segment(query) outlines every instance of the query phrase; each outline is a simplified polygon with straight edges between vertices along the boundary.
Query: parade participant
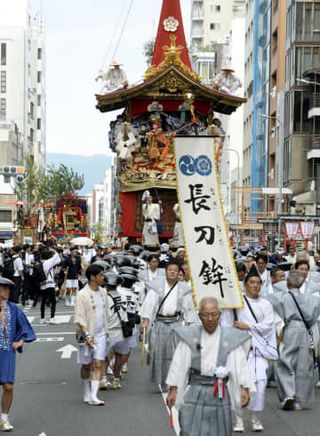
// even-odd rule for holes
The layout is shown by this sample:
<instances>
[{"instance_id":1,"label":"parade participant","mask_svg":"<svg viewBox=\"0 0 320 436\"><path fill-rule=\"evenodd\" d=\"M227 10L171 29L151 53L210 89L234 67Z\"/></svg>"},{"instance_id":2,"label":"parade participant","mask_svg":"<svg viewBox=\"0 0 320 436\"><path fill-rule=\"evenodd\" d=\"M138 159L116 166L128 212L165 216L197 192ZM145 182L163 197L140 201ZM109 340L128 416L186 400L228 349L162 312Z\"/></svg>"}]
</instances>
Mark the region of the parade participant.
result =
<instances>
[{"instance_id":1,"label":"parade participant","mask_svg":"<svg viewBox=\"0 0 320 436\"><path fill-rule=\"evenodd\" d=\"M108 71L103 72L102 69L97 76L96 81L100 79L103 81L103 85L100 94L103 95L109 92L128 87L128 82L127 77L125 71L121 68L122 64L115 60L110 64Z\"/></svg>"},{"instance_id":2,"label":"parade participant","mask_svg":"<svg viewBox=\"0 0 320 436\"><path fill-rule=\"evenodd\" d=\"M295 270L299 272L304 278L305 279L303 283L300 288L300 293L303 294L315 294L320 297L320 286L319 281L320 277L319 273L316 272L310 273L310 265L308 261L303 259L297 261L294 266ZM314 275L316 278L316 280L314 280Z\"/></svg>"},{"instance_id":3,"label":"parade participant","mask_svg":"<svg viewBox=\"0 0 320 436\"><path fill-rule=\"evenodd\" d=\"M166 383L170 386L167 398L167 404L170 409L176 404L182 403L179 412L179 422L181 430L181 435L196 436L231 436L232 430L231 403L230 398L229 387L232 383L242 395L240 400L242 407L246 407L250 399L249 389L251 385L246 355L242 346L247 344L250 338L248 334L230 327L219 327L219 320L221 314L217 300L213 298L205 298L199 304L199 315L202 325L175 328L176 335L181 340L174 354L167 378Z\"/></svg>"},{"instance_id":4,"label":"parade participant","mask_svg":"<svg viewBox=\"0 0 320 436\"><path fill-rule=\"evenodd\" d=\"M186 262L185 262L181 265L180 269L183 273L183 281L185 281L191 289L192 286L191 279L191 277L188 263Z\"/></svg>"},{"instance_id":5,"label":"parade participant","mask_svg":"<svg viewBox=\"0 0 320 436\"><path fill-rule=\"evenodd\" d=\"M142 206L142 213L144 220L143 230L142 233L143 245L147 247L154 248L159 246L159 239L157 227L157 222L160 218L160 205L153 202L153 197L151 196L149 191L145 191L141 200L145 203Z\"/></svg>"},{"instance_id":6,"label":"parade participant","mask_svg":"<svg viewBox=\"0 0 320 436\"><path fill-rule=\"evenodd\" d=\"M320 313L320 299L314 295L304 294L300 291L305 278L297 269L289 272L287 279L288 293L279 293L271 295L270 299L276 312L283 321L284 325L283 336L281 342L279 359L276 365L276 376L278 387L278 394L284 410L301 410L303 407L301 403L312 401L314 398L315 385L316 381L314 371L314 350L317 345L315 342L314 330Z\"/></svg>"},{"instance_id":7,"label":"parade participant","mask_svg":"<svg viewBox=\"0 0 320 436\"><path fill-rule=\"evenodd\" d=\"M55 324L56 298L55 290L54 267L59 264L61 260L59 255L56 251L51 248L46 248L41 254L43 270L46 280L40 283L41 303L40 309L41 315L40 324L45 324L45 308L48 300L50 304L51 315L50 320L50 324Z\"/></svg>"},{"instance_id":8,"label":"parade participant","mask_svg":"<svg viewBox=\"0 0 320 436\"><path fill-rule=\"evenodd\" d=\"M102 406L106 403L97 397L101 377L103 375L102 370L106 356L106 346L108 327L107 308L107 294L105 290L102 286L104 282L104 268L98 265L90 265L86 271L86 276L88 280L88 284L77 294L75 305L75 323L77 327L78 347L78 363L81 364L81 375L84 385L84 402L93 406Z\"/></svg>"},{"instance_id":9,"label":"parade participant","mask_svg":"<svg viewBox=\"0 0 320 436\"><path fill-rule=\"evenodd\" d=\"M294 265L296 262L296 250L294 245L290 245L288 251L288 255L286 257L286 261L291 264Z\"/></svg>"},{"instance_id":10,"label":"parade participant","mask_svg":"<svg viewBox=\"0 0 320 436\"><path fill-rule=\"evenodd\" d=\"M12 279L14 281L15 285L14 289L11 289L10 295L10 299L9 300L15 303L18 303L24 281L24 269L22 260L20 254L21 250L21 246L16 246L12 248L12 258L13 262L14 272Z\"/></svg>"},{"instance_id":11,"label":"parade participant","mask_svg":"<svg viewBox=\"0 0 320 436\"><path fill-rule=\"evenodd\" d=\"M261 289L261 296L266 297L264 296L268 296L269 286L271 283L270 273L267 269L268 258L267 254L261 253L259 253L256 257L256 267L259 274L262 282Z\"/></svg>"},{"instance_id":12,"label":"parade participant","mask_svg":"<svg viewBox=\"0 0 320 436\"><path fill-rule=\"evenodd\" d=\"M240 260L235 262L236 268L237 273L239 282L241 287L242 292L244 292L244 280L247 273L247 269L246 264L242 261Z\"/></svg>"},{"instance_id":13,"label":"parade participant","mask_svg":"<svg viewBox=\"0 0 320 436\"><path fill-rule=\"evenodd\" d=\"M176 252L176 256L175 259L179 264L180 266L184 263L186 262L186 251L184 247L179 247Z\"/></svg>"},{"instance_id":14,"label":"parade participant","mask_svg":"<svg viewBox=\"0 0 320 436\"><path fill-rule=\"evenodd\" d=\"M64 266L66 269L66 293L65 298L66 306L75 306L75 296L79 286L78 281L82 271L81 258L78 254L77 248L72 248L69 256L65 259Z\"/></svg>"},{"instance_id":15,"label":"parade participant","mask_svg":"<svg viewBox=\"0 0 320 436\"><path fill-rule=\"evenodd\" d=\"M134 268L126 267L124 271L120 271L120 276L123 280L122 284L118 287L118 291L126 298L126 309L128 320L131 324L133 328L133 332L132 336L128 340L130 351L138 346L140 328L138 328L140 323L140 316L138 316L139 306L139 301L138 297L134 291L134 284L138 282L139 280L135 272ZM123 365L122 369L122 373L127 373L128 369L127 365L129 358L129 354L126 360Z\"/></svg>"},{"instance_id":16,"label":"parade participant","mask_svg":"<svg viewBox=\"0 0 320 436\"><path fill-rule=\"evenodd\" d=\"M150 339L149 346L151 358L151 381L158 385L161 384L164 390L166 387L165 382L168 371L177 343L176 338L173 333L173 327L182 323L182 321L191 324L198 322L198 317L195 311L192 297L191 288L184 282L178 281L178 277L180 269L180 265L171 260L166 267L166 276L150 282L148 292L140 311L142 322L141 327L143 332L150 328Z\"/></svg>"},{"instance_id":17,"label":"parade participant","mask_svg":"<svg viewBox=\"0 0 320 436\"><path fill-rule=\"evenodd\" d=\"M245 302L244 308L236 311L236 319L233 324L235 328L248 332L252 339L251 348L248 359L248 363L251 377L255 384L256 391L253 395L248 408L252 413L252 429L254 432L259 431L263 431L263 426L260 420L259 414L264 410L265 396L267 381L268 360L275 360L278 358L273 309L271 303L260 296L262 282L259 274L254 265L245 278L244 282L245 290L244 300ZM242 419L237 416L237 422L234 430L237 432L244 432L244 425Z\"/></svg>"},{"instance_id":18,"label":"parade participant","mask_svg":"<svg viewBox=\"0 0 320 436\"><path fill-rule=\"evenodd\" d=\"M165 269L166 266L170 259L170 255L169 252L170 248L168 244L166 243L162 243L160 246L159 266L160 269Z\"/></svg>"},{"instance_id":19,"label":"parade participant","mask_svg":"<svg viewBox=\"0 0 320 436\"><path fill-rule=\"evenodd\" d=\"M26 243L23 248L25 254L23 264L24 262L24 279L22 297L22 305L26 305L26 301L30 305L32 304L31 299L33 295L33 288L34 284L33 277L33 266L35 261L34 259L34 255L32 252L32 246Z\"/></svg>"},{"instance_id":20,"label":"parade participant","mask_svg":"<svg viewBox=\"0 0 320 436\"><path fill-rule=\"evenodd\" d=\"M234 70L230 66L226 66L220 69L222 70L214 77L213 84L214 88L215 88L222 91L232 95L236 95L238 89L242 87L242 84L239 78L237 78L234 74Z\"/></svg>"},{"instance_id":21,"label":"parade participant","mask_svg":"<svg viewBox=\"0 0 320 436\"><path fill-rule=\"evenodd\" d=\"M0 278L0 383L3 387L3 391L1 404L2 408L0 423L0 431L6 432L14 430L9 421L9 413L13 398L13 388L15 380L15 373L16 353L17 351L21 353L24 343L35 341L36 337L34 332L23 312L14 304L8 301L10 292L10 288L14 287L15 283L8 279Z\"/></svg>"},{"instance_id":22,"label":"parade participant","mask_svg":"<svg viewBox=\"0 0 320 436\"><path fill-rule=\"evenodd\" d=\"M126 363L130 350L129 342L133 332L131 328L131 334L126 310L127 308L127 298L116 289L123 283L123 279L116 273L109 272L105 274L105 282L108 295L107 302L107 309L109 324L108 337L106 355L109 363L112 354L114 353L115 357L115 361L113 370L114 378L110 388L115 390L121 388L120 380L122 367L124 363Z\"/></svg>"},{"instance_id":23,"label":"parade participant","mask_svg":"<svg viewBox=\"0 0 320 436\"><path fill-rule=\"evenodd\" d=\"M173 212L174 212L176 218L175 221L174 229L173 233L172 244L173 247L179 247L184 245L183 230L180 213L180 208L178 203L176 203L173 208Z\"/></svg>"},{"instance_id":24,"label":"parade participant","mask_svg":"<svg viewBox=\"0 0 320 436\"><path fill-rule=\"evenodd\" d=\"M148 258L148 263L147 268L139 272L139 279L145 283L150 282L151 282L164 274L162 272L159 268L159 256L156 254L150 254Z\"/></svg>"}]
</instances>

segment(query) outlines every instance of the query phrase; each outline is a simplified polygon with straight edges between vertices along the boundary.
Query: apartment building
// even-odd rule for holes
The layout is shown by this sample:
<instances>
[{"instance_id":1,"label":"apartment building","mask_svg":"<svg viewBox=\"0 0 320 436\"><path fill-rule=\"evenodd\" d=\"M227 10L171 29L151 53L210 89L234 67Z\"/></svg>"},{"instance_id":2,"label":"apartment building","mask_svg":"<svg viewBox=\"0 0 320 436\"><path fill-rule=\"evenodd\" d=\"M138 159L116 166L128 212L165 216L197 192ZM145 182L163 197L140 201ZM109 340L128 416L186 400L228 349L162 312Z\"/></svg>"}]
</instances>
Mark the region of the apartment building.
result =
<instances>
[{"instance_id":1,"label":"apartment building","mask_svg":"<svg viewBox=\"0 0 320 436\"><path fill-rule=\"evenodd\" d=\"M43 21L39 10L32 10L29 0L1 0L0 27L0 142L1 156L7 156L5 164L23 163L23 156L29 154L37 165L44 167L45 163L45 111L46 107L45 94L45 50ZM17 153L17 140L21 149L23 153Z\"/></svg>"}]
</instances>

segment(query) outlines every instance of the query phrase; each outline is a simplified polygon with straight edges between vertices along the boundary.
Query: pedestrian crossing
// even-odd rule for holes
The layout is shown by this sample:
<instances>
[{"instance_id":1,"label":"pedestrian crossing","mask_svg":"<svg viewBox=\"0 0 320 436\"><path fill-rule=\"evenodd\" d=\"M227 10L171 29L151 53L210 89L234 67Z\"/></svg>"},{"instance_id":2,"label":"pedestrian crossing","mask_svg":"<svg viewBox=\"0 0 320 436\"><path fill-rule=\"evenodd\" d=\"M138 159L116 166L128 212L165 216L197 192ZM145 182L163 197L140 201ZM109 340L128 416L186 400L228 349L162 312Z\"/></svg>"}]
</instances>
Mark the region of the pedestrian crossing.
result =
<instances>
[{"instance_id":1,"label":"pedestrian crossing","mask_svg":"<svg viewBox=\"0 0 320 436\"><path fill-rule=\"evenodd\" d=\"M55 318L55 324L68 324L73 323L74 316L72 315L56 315ZM33 316L31 315L26 315L28 320L32 326L40 324L40 315Z\"/></svg>"}]
</instances>

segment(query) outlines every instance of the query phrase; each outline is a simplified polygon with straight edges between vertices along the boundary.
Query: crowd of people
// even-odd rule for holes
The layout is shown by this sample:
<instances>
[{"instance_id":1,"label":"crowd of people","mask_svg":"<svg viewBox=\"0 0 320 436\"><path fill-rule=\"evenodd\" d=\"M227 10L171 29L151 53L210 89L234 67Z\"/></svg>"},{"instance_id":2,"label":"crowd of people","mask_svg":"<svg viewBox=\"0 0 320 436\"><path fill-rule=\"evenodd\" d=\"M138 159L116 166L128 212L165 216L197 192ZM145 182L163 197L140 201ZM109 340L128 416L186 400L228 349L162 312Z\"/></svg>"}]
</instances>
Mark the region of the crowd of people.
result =
<instances>
[{"instance_id":1,"label":"crowd of people","mask_svg":"<svg viewBox=\"0 0 320 436\"><path fill-rule=\"evenodd\" d=\"M314 399L316 385L319 380L319 356L320 277L318 258L311 253L296 252L295 247L289 247L288 254L270 254L262 247L255 250L241 249L234 252L235 264L243 296L243 309L222 309L215 298L205 298L195 307L185 249L181 247L173 253L168 244L161 244L159 252L148 252L140 245L132 245L119 250L109 246L84 247L47 245L15 247L8 253L2 253L1 262L0 296L1 310L0 326L2 332L10 319L8 310L17 307L14 302L35 307L40 299L40 321L45 324L45 308L50 307L50 323L54 324L56 303L60 300L67 306L74 306L78 352L77 359L83 384L83 403L93 406L103 406L105 402L100 391L121 389L121 378L129 371L131 351L139 346L149 365L151 381L167 395L167 404L170 410L175 405L179 410L180 435L196 436L209 435L229 436L232 432L245 433L243 414L249 412L253 432L263 432L262 416L267 386L271 384L276 385L283 410L300 410ZM8 419L10 390L14 382L3 369L6 364L4 359L0 364L0 383L5 387L0 429L12 429ZM17 338L12 335L10 352L35 339L32 329L19 308L19 319L25 326L25 335ZM9 348L0 334L0 354Z\"/></svg>"}]
</instances>

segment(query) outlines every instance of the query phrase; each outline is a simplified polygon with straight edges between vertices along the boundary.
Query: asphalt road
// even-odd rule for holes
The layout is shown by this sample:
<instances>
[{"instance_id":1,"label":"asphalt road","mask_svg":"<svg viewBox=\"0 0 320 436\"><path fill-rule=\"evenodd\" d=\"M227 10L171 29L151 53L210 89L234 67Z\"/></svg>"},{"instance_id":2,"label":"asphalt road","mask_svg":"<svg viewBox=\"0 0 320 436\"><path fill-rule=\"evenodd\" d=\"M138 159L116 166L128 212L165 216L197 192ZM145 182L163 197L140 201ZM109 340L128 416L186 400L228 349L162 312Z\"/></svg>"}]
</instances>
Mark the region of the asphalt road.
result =
<instances>
[{"instance_id":1,"label":"asphalt road","mask_svg":"<svg viewBox=\"0 0 320 436\"><path fill-rule=\"evenodd\" d=\"M148 380L148 369L140 365L138 353L132 353L129 364L129 372L122 381L122 390L101 392L99 396L107 402L105 407L92 407L82 404L82 388L76 359L72 308L65 308L63 303L58 303L57 310L59 325L39 325L39 309L32 309L27 312L40 341L26 346L23 355L17 357L17 375L13 405L10 418L15 428L14 435L19 436L159 436L174 436L178 432L177 419L175 419L176 432L169 428L168 416L161 393ZM317 400L312 409L298 412L284 412L280 410L275 389L268 389L266 410L262 420L265 427L264 436L320 436L320 389L317 390ZM246 434L251 434L247 413L245 419L248 430Z\"/></svg>"}]
</instances>

